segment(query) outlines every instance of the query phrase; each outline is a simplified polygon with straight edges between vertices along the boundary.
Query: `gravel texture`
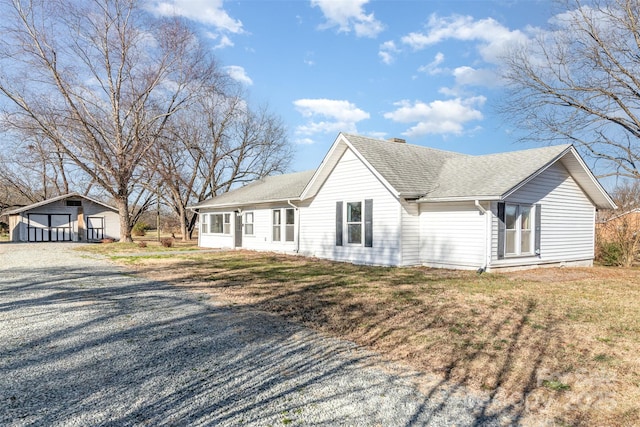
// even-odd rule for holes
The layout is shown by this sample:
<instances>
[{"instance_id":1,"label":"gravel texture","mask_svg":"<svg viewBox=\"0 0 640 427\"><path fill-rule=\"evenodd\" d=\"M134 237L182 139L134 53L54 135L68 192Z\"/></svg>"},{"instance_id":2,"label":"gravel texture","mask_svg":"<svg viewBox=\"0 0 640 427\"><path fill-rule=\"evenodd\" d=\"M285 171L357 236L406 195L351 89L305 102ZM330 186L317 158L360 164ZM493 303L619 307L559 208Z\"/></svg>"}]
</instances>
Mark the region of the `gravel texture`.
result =
<instances>
[{"instance_id":1,"label":"gravel texture","mask_svg":"<svg viewBox=\"0 0 640 427\"><path fill-rule=\"evenodd\" d=\"M100 257L76 251L76 243L0 244L0 426L52 425L57 426L122 425L316 426L500 425L517 421L500 414L489 415L490 400L444 386L421 392L413 385L416 373L383 363L380 358L346 341L334 339L287 322L275 316L245 308L226 307L201 294L135 277Z\"/></svg>"}]
</instances>

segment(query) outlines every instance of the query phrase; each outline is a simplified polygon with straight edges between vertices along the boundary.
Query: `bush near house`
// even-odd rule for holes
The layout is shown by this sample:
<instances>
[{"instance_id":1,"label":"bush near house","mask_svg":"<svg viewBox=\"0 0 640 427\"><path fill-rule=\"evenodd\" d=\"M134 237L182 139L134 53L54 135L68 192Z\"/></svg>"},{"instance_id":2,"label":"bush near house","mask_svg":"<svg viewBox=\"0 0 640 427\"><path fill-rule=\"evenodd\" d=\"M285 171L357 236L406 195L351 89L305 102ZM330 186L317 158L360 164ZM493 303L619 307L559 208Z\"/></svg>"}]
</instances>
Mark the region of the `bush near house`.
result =
<instances>
[{"instance_id":1,"label":"bush near house","mask_svg":"<svg viewBox=\"0 0 640 427\"><path fill-rule=\"evenodd\" d=\"M142 237L140 236L145 236L147 231L151 229L150 225L144 222L137 222L132 228L132 235L135 236Z\"/></svg>"},{"instance_id":2,"label":"bush near house","mask_svg":"<svg viewBox=\"0 0 640 427\"><path fill-rule=\"evenodd\" d=\"M636 209L621 214L614 212L610 213L608 218L601 220L597 225L596 248L596 260L606 266L621 266L630 267L637 261L640 249L640 210Z\"/></svg>"}]
</instances>

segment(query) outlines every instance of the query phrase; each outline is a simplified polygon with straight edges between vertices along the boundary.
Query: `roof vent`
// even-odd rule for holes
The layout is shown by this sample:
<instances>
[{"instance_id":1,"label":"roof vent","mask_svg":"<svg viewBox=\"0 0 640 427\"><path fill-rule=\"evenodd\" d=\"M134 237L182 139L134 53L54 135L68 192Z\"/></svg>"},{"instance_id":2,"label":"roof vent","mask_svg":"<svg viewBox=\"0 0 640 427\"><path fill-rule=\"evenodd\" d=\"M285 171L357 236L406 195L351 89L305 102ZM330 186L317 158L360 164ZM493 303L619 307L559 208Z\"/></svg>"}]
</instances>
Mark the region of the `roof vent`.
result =
<instances>
[{"instance_id":1,"label":"roof vent","mask_svg":"<svg viewBox=\"0 0 640 427\"><path fill-rule=\"evenodd\" d=\"M406 141L405 139L393 137L394 138L389 138L388 141L396 143L406 143Z\"/></svg>"}]
</instances>

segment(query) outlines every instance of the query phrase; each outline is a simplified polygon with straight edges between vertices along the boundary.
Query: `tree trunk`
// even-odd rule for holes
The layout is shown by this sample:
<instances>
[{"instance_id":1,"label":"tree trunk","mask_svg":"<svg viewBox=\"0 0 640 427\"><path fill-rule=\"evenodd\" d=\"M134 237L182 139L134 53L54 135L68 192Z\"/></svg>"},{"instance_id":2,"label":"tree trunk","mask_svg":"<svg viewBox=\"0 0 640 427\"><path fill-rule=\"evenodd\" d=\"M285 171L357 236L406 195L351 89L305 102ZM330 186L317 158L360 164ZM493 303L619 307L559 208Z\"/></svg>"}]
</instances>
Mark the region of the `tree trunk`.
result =
<instances>
[{"instance_id":1,"label":"tree trunk","mask_svg":"<svg viewBox=\"0 0 640 427\"><path fill-rule=\"evenodd\" d=\"M118 196L116 199L116 205L118 209L120 221L120 241L125 242L134 242L131 235L130 212L129 214L128 197L126 196Z\"/></svg>"},{"instance_id":2,"label":"tree trunk","mask_svg":"<svg viewBox=\"0 0 640 427\"><path fill-rule=\"evenodd\" d=\"M180 225L182 240L184 242L188 241L186 212L183 206L179 206L180 215L179 213L180 221Z\"/></svg>"}]
</instances>

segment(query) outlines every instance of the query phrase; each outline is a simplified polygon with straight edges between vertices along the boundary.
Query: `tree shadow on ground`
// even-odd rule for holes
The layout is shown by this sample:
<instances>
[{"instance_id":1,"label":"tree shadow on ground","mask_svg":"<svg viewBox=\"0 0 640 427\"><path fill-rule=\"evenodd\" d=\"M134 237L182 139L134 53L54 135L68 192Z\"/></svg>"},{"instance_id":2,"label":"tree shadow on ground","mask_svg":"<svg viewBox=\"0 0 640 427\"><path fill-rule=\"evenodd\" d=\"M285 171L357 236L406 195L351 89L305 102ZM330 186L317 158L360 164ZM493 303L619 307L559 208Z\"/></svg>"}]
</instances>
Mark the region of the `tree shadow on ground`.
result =
<instances>
[{"instance_id":1,"label":"tree shadow on ground","mask_svg":"<svg viewBox=\"0 0 640 427\"><path fill-rule=\"evenodd\" d=\"M0 317L4 326L0 343L0 402L0 425L193 425L265 425L297 422L307 425L421 425L431 422L466 424L496 424L478 412L484 403L478 400L449 395L438 399L418 393L409 383L413 374L393 375L378 369L380 361L374 354L357 348L354 344L318 334L251 307L231 308L214 305L201 294L188 292L160 282L135 278L117 271L111 266L101 264L88 270L83 268L30 268L5 270L0 282Z\"/></svg>"}]
</instances>

